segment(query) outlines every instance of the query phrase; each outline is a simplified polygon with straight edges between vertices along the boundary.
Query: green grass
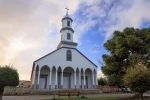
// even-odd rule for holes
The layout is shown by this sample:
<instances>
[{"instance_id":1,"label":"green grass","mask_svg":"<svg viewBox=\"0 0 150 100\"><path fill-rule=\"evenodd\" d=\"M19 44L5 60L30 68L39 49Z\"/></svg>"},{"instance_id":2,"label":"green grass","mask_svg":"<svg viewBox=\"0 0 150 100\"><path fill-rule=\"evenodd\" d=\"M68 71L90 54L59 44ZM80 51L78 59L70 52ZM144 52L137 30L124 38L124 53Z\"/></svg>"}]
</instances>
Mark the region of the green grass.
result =
<instances>
[{"instance_id":1,"label":"green grass","mask_svg":"<svg viewBox=\"0 0 150 100\"><path fill-rule=\"evenodd\" d=\"M87 97L83 98L79 97L81 98L61 98L57 99L59 98L53 99L55 98L51 99L43 99L46 100L120 100L120 98L116 97L107 97L93 98L85 98Z\"/></svg>"}]
</instances>

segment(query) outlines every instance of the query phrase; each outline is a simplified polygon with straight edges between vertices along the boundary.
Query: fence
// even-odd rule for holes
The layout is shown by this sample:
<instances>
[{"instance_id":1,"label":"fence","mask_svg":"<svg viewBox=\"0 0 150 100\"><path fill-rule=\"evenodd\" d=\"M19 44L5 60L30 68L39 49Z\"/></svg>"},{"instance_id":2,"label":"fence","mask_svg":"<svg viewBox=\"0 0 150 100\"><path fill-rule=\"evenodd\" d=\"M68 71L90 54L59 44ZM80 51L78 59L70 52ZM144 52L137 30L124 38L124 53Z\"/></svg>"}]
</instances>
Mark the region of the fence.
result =
<instances>
[{"instance_id":1,"label":"fence","mask_svg":"<svg viewBox=\"0 0 150 100\"><path fill-rule=\"evenodd\" d=\"M104 93L119 92L121 92L121 89L116 86L98 86L99 89Z\"/></svg>"},{"instance_id":2,"label":"fence","mask_svg":"<svg viewBox=\"0 0 150 100\"><path fill-rule=\"evenodd\" d=\"M2 94L7 95L20 95L27 94L31 94L31 88L23 87L5 87L4 89L4 93Z\"/></svg>"},{"instance_id":3,"label":"fence","mask_svg":"<svg viewBox=\"0 0 150 100\"><path fill-rule=\"evenodd\" d=\"M52 95L59 94L57 93L61 90L62 91L72 91L76 90L80 92L82 94L97 94L102 93L102 91L98 89L33 89L26 87L5 87L4 89L4 93L2 94L7 95L38 95L36 94L41 95Z\"/></svg>"}]
</instances>

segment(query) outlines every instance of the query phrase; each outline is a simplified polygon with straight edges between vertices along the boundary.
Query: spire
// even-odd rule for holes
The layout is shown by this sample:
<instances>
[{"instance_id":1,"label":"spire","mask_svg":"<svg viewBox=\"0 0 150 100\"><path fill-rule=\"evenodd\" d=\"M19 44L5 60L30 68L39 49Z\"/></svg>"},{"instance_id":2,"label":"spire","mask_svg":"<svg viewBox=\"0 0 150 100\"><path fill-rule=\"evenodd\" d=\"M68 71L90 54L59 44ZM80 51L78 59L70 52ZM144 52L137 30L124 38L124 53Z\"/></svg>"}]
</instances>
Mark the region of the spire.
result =
<instances>
[{"instance_id":1,"label":"spire","mask_svg":"<svg viewBox=\"0 0 150 100\"><path fill-rule=\"evenodd\" d=\"M74 30L72 28L72 24L73 20L69 17L68 12L69 8L68 10L68 7L64 9L66 9L66 16L65 14L64 19L63 17L61 21L62 23L62 27L60 31L61 35L61 40L57 47L58 48L64 47L68 47L75 48L78 44L74 42L73 41L73 36Z\"/></svg>"},{"instance_id":2,"label":"spire","mask_svg":"<svg viewBox=\"0 0 150 100\"><path fill-rule=\"evenodd\" d=\"M68 12L69 9L67 8L69 7L65 8L67 11L65 17L69 17Z\"/></svg>"}]
</instances>

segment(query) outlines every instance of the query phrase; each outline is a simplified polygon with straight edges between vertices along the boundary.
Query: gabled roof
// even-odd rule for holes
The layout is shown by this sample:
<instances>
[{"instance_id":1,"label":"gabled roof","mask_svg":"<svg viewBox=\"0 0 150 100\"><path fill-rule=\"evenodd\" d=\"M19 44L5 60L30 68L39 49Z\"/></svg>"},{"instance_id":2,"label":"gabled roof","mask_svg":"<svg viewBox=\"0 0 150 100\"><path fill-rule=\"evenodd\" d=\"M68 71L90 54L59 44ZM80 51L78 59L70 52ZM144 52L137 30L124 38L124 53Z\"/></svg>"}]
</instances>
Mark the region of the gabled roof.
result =
<instances>
[{"instance_id":1,"label":"gabled roof","mask_svg":"<svg viewBox=\"0 0 150 100\"><path fill-rule=\"evenodd\" d=\"M44 56L34 61L34 62L38 61L43 58L59 50L60 49L62 49L60 48L58 49L57 49Z\"/></svg>"},{"instance_id":2,"label":"gabled roof","mask_svg":"<svg viewBox=\"0 0 150 100\"><path fill-rule=\"evenodd\" d=\"M83 54L77 49L75 48L63 47L62 47L58 49L57 49L54 51L53 51L50 53L34 61L34 63L49 55L50 55L55 52L62 48L63 48L74 49L79 52L82 56L92 63L95 67L99 67L96 65Z\"/></svg>"},{"instance_id":3,"label":"gabled roof","mask_svg":"<svg viewBox=\"0 0 150 100\"><path fill-rule=\"evenodd\" d=\"M55 52L62 48L74 49L75 50L78 52L85 58L90 62L96 67L99 67L96 65L83 54L77 49L75 48L63 47L60 48L55 50L44 56L38 59L33 62L33 67L32 68L31 75L30 79L32 79L33 70L35 66L35 62L39 61L40 60L49 55L50 55Z\"/></svg>"}]
</instances>

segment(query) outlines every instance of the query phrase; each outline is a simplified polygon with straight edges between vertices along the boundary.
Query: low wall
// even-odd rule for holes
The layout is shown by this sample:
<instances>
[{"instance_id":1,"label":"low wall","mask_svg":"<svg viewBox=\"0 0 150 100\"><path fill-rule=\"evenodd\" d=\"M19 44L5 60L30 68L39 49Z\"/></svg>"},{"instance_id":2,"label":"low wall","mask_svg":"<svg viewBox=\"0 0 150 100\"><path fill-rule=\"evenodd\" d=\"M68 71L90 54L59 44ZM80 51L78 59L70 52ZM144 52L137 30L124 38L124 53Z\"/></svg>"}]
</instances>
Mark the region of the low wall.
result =
<instances>
[{"instance_id":1,"label":"low wall","mask_svg":"<svg viewBox=\"0 0 150 100\"><path fill-rule=\"evenodd\" d=\"M4 93L2 94L7 95L57 95L59 91L79 91L81 95L82 94L95 94L104 93L99 89L34 89L22 87L5 87L4 89Z\"/></svg>"},{"instance_id":2,"label":"low wall","mask_svg":"<svg viewBox=\"0 0 150 100\"><path fill-rule=\"evenodd\" d=\"M121 92L121 89L116 86L98 86L99 89L104 93L119 92Z\"/></svg>"},{"instance_id":3,"label":"low wall","mask_svg":"<svg viewBox=\"0 0 150 100\"><path fill-rule=\"evenodd\" d=\"M2 94L7 95L20 95L27 94L31 94L31 88L23 87L5 87L4 89L4 93Z\"/></svg>"}]
</instances>

